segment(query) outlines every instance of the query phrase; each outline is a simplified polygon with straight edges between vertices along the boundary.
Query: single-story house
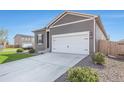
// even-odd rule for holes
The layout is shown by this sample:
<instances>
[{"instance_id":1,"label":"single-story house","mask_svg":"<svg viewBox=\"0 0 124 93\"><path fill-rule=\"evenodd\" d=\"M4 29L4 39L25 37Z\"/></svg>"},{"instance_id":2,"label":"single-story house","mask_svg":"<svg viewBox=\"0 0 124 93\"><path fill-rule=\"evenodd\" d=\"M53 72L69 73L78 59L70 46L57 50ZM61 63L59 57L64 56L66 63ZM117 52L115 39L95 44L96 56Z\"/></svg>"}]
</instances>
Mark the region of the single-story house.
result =
<instances>
[{"instance_id":1,"label":"single-story house","mask_svg":"<svg viewBox=\"0 0 124 93\"><path fill-rule=\"evenodd\" d=\"M14 45L18 45L19 47L26 48L34 47L34 37L33 36L20 34L16 34L14 38Z\"/></svg>"},{"instance_id":2,"label":"single-story house","mask_svg":"<svg viewBox=\"0 0 124 93\"><path fill-rule=\"evenodd\" d=\"M56 17L53 21L48 24L45 28L33 31L35 35L35 48L37 52L40 51L47 51L51 52L66 53L83 54L90 54L98 51L98 41L101 40L106 40L108 39L107 35L105 31L102 23L99 16L90 14L84 14L75 12L65 11L65 12Z\"/></svg>"}]
</instances>

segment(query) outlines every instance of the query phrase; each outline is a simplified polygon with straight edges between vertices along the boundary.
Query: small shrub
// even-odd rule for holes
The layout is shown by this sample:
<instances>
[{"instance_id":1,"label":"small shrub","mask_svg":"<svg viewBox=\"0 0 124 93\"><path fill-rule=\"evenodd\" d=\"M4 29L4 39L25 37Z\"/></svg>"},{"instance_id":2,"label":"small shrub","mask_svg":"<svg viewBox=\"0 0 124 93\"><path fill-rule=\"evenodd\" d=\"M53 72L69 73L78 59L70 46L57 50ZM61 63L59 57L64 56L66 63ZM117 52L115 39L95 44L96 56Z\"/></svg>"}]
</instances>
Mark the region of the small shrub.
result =
<instances>
[{"instance_id":1,"label":"small shrub","mask_svg":"<svg viewBox=\"0 0 124 93\"><path fill-rule=\"evenodd\" d=\"M118 56L124 56L124 54L118 54Z\"/></svg>"},{"instance_id":2,"label":"small shrub","mask_svg":"<svg viewBox=\"0 0 124 93\"><path fill-rule=\"evenodd\" d=\"M30 49L29 52L30 53L35 53L35 50L34 49Z\"/></svg>"},{"instance_id":3,"label":"small shrub","mask_svg":"<svg viewBox=\"0 0 124 93\"><path fill-rule=\"evenodd\" d=\"M21 47L20 49L17 49L16 52L19 53L20 53L24 51Z\"/></svg>"},{"instance_id":4,"label":"small shrub","mask_svg":"<svg viewBox=\"0 0 124 93\"><path fill-rule=\"evenodd\" d=\"M92 58L94 63L96 64L100 64L101 65L105 64L105 57L102 53L98 52L99 53L95 53Z\"/></svg>"},{"instance_id":5,"label":"small shrub","mask_svg":"<svg viewBox=\"0 0 124 93\"><path fill-rule=\"evenodd\" d=\"M71 82L96 82L100 79L99 78L96 72L95 72L89 68L85 67L74 67L76 68L71 68L68 72L67 80Z\"/></svg>"},{"instance_id":6,"label":"small shrub","mask_svg":"<svg viewBox=\"0 0 124 93\"><path fill-rule=\"evenodd\" d=\"M29 50L34 49L30 47L26 47L28 48L22 48L25 50Z\"/></svg>"}]
</instances>

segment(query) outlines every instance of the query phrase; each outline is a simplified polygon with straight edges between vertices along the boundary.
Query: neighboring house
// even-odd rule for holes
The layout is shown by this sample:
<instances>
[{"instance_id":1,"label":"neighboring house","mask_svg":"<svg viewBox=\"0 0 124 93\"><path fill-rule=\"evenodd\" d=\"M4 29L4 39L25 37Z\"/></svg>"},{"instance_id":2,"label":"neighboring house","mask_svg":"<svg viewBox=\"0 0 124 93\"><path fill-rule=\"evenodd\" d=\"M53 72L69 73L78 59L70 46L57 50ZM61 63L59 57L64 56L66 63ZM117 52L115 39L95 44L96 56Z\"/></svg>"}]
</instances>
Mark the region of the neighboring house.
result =
<instances>
[{"instance_id":1,"label":"neighboring house","mask_svg":"<svg viewBox=\"0 0 124 93\"><path fill-rule=\"evenodd\" d=\"M34 37L32 36L27 35L17 34L16 36L15 34L14 41L14 45L18 45L18 46L23 48L34 47Z\"/></svg>"},{"instance_id":2,"label":"neighboring house","mask_svg":"<svg viewBox=\"0 0 124 93\"><path fill-rule=\"evenodd\" d=\"M52 52L68 53L83 54L88 54L93 53L98 51L98 41L101 40L107 40L108 38L106 33L102 24L99 16L95 15L87 14L83 14L75 12L69 12L67 11L61 14L57 17L46 27L45 28L34 31L33 31L35 35L35 47L37 51L42 51L46 50Z\"/></svg>"}]
</instances>

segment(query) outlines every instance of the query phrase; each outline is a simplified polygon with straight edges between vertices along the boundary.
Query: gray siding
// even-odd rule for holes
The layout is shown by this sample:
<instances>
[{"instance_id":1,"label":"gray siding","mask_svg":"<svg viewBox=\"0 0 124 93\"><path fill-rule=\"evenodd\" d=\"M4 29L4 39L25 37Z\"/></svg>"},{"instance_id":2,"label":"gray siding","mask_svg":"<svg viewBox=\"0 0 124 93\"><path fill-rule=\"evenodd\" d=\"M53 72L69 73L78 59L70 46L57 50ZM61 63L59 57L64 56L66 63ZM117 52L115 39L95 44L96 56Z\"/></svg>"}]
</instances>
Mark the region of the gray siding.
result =
<instances>
[{"instance_id":1,"label":"gray siding","mask_svg":"<svg viewBox=\"0 0 124 93\"><path fill-rule=\"evenodd\" d=\"M93 45L93 39L94 25L94 21L93 20L89 20L89 21L82 22L68 25L58 27L52 28L50 30L50 49L52 46L52 41L51 43L52 39L52 35L63 34L68 33L81 32L86 31L90 31L90 46L89 44L90 48L89 51L90 49L90 53L93 53L93 48L94 50Z\"/></svg>"},{"instance_id":2,"label":"gray siding","mask_svg":"<svg viewBox=\"0 0 124 93\"><path fill-rule=\"evenodd\" d=\"M68 14L64 16L64 17L54 24L55 25L53 26L58 25L71 22L82 20L87 19L89 18L79 16L71 15L72 14Z\"/></svg>"},{"instance_id":3,"label":"gray siding","mask_svg":"<svg viewBox=\"0 0 124 93\"><path fill-rule=\"evenodd\" d=\"M45 50L47 46L46 47L47 40L47 36L45 31L38 31L34 32L35 34L35 48L37 52L40 51ZM44 36L44 40L43 38L44 41L42 45L38 45L37 40L37 35L39 34L43 34Z\"/></svg>"},{"instance_id":4,"label":"gray siding","mask_svg":"<svg viewBox=\"0 0 124 93\"><path fill-rule=\"evenodd\" d=\"M96 30L95 28L96 32L95 36L96 35L95 42L96 48L95 46L96 52L98 52L99 44L99 40L107 40L107 39L104 34L96 22L95 26Z\"/></svg>"}]
</instances>

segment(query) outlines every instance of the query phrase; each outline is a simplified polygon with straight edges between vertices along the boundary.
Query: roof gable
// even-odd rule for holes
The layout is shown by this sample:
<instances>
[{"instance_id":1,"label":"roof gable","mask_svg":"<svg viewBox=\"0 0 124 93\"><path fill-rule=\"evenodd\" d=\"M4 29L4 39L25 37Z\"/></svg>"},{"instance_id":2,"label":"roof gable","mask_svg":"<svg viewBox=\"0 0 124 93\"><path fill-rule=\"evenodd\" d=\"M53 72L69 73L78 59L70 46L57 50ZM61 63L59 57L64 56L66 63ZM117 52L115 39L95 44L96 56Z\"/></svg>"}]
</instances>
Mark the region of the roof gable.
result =
<instances>
[{"instance_id":1,"label":"roof gable","mask_svg":"<svg viewBox=\"0 0 124 93\"><path fill-rule=\"evenodd\" d=\"M91 18L96 17L95 15L83 14L78 13L74 12L67 12L69 11L65 12L61 14L52 21L48 26L49 27L62 24L76 21L87 19Z\"/></svg>"},{"instance_id":2,"label":"roof gable","mask_svg":"<svg viewBox=\"0 0 124 93\"><path fill-rule=\"evenodd\" d=\"M98 24L102 30L106 38L108 39L108 37L106 33L102 23L99 16L91 14L84 14L76 12L73 12L67 11L61 14L57 17L50 23L47 25L47 28L49 28L53 26L62 24L72 22L86 19L90 19L93 18Z\"/></svg>"},{"instance_id":3,"label":"roof gable","mask_svg":"<svg viewBox=\"0 0 124 93\"><path fill-rule=\"evenodd\" d=\"M62 24L72 22L81 20L88 19L87 17L83 17L70 14L68 14L64 16L53 25L53 26Z\"/></svg>"}]
</instances>

